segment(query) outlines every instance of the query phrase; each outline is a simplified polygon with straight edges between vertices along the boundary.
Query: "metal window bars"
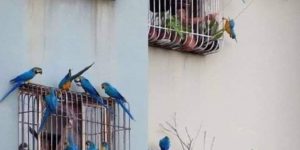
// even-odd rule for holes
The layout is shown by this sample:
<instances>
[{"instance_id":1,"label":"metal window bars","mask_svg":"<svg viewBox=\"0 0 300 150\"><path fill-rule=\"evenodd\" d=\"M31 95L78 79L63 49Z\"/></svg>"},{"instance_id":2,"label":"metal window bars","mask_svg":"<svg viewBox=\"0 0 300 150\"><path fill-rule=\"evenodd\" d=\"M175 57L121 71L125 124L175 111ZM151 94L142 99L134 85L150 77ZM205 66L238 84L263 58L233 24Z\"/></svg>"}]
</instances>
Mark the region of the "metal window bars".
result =
<instances>
[{"instance_id":1,"label":"metal window bars","mask_svg":"<svg viewBox=\"0 0 300 150\"><path fill-rule=\"evenodd\" d=\"M218 30L223 27L223 22L221 18L220 10L221 6L220 0L150 0L149 7L149 14L148 18L149 30L148 35L149 45L152 46L175 50L192 53L200 54L204 55L212 53L217 52L222 44L223 36L215 38Z\"/></svg>"},{"instance_id":2,"label":"metal window bars","mask_svg":"<svg viewBox=\"0 0 300 150\"><path fill-rule=\"evenodd\" d=\"M19 117L19 150L24 146L31 150L63 150L66 148L67 138L68 135L72 135L74 139L74 143L78 146L78 148L83 150L87 149L86 141L91 141L96 144L99 149L100 149L102 142L108 143L111 150L130 150L130 119L122 110L119 106L115 104L113 100L109 98L104 98L104 103L115 111L112 115L106 108L95 103L90 96L84 93L69 91L69 92L56 89L56 94L59 100L59 106L56 113L49 118L43 131L38 136L36 132L40 124L44 107L43 97L48 93L49 93L50 87L29 83L31 84L24 84L20 89L18 110L19 110L18 119Z\"/></svg>"}]
</instances>

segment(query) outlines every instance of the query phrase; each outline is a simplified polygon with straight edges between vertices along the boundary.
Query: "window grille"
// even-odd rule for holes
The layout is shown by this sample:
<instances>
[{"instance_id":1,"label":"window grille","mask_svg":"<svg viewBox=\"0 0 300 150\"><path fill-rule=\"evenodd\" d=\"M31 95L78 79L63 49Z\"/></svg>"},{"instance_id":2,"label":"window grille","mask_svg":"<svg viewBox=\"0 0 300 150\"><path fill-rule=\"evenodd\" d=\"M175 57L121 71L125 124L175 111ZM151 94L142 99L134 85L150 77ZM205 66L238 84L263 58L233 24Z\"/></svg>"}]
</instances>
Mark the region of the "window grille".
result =
<instances>
[{"instance_id":1,"label":"window grille","mask_svg":"<svg viewBox=\"0 0 300 150\"><path fill-rule=\"evenodd\" d=\"M149 29L148 35L149 45L152 46L175 50L192 53L201 54L206 55L215 52L219 50L222 44L223 35L217 35L219 30L223 27L222 15L220 10L221 6L220 0L150 0L149 9L149 15L148 19Z\"/></svg>"},{"instance_id":2,"label":"window grille","mask_svg":"<svg viewBox=\"0 0 300 150\"><path fill-rule=\"evenodd\" d=\"M34 84L25 84L20 89L18 111L19 109L19 148L25 145L31 150L65 150L68 136L72 134L74 141L79 149L87 149L86 141L90 141L96 144L100 150L102 142L105 142L109 144L111 150L130 150L130 119L125 114L119 106L115 104L113 100L109 98L104 98L104 103L113 109L114 114L111 114L106 108L95 103L90 96L84 93L69 91L69 92L56 89L56 95L59 100L59 106L56 113L49 118L43 131L37 135L36 130L39 128L44 108L44 103L43 98L50 92L50 87Z\"/></svg>"}]
</instances>

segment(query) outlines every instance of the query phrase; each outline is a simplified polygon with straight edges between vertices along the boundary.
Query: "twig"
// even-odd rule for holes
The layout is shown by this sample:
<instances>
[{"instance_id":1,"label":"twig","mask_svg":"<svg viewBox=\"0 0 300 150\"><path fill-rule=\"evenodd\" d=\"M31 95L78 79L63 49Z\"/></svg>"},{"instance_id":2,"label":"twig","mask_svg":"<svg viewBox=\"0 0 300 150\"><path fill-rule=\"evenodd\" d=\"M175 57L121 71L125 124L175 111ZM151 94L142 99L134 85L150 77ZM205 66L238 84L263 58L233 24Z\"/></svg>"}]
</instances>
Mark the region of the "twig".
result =
<instances>
[{"instance_id":1,"label":"twig","mask_svg":"<svg viewBox=\"0 0 300 150\"><path fill-rule=\"evenodd\" d=\"M200 126L200 127L196 133L195 138L194 136L194 141L196 141L199 136L202 126ZM191 145L191 150L193 148L194 144L193 142Z\"/></svg>"},{"instance_id":2,"label":"twig","mask_svg":"<svg viewBox=\"0 0 300 150\"><path fill-rule=\"evenodd\" d=\"M205 147L206 143L206 131L204 131L204 137L203 150L205 150L205 149L206 145Z\"/></svg>"},{"instance_id":3,"label":"twig","mask_svg":"<svg viewBox=\"0 0 300 150\"><path fill-rule=\"evenodd\" d=\"M215 137L213 137L210 150L212 150L214 145L215 139Z\"/></svg>"}]
</instances>

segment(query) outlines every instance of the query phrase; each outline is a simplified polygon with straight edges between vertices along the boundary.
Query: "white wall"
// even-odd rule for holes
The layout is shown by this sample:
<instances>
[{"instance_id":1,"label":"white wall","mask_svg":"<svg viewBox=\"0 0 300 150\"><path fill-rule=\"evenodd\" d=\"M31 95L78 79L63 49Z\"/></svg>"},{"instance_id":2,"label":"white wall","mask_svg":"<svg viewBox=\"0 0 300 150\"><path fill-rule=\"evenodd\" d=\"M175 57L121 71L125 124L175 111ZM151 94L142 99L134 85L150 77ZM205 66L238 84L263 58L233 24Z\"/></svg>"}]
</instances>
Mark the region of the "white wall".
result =
<instances>
[{"instance_id":1,"label":"white wall","mask_svg":"<svg viewBox=\"0 0 300 150\"><path fill-rule=\"evenodd\" d=\"M300 31L299 27L300 21L300 0L255 0L251 6L236 20L236 28L238 43L229 39L227 35L224 47L219 53L203 57L189 54L163 50L151 47L149 53L150 62L149 67L149 103L150 107L149 112L149 144L157 146L158 140L164 135L160 130L158 124L170 119L175 111L182 127L189 126L194 132L202 124L202 128L208 132L208 140L216 136L215 150L256 150L299 150L300 146L300 64L299 37ZM234 0L225 9L225 16L235 16L242 8L239 0ZM174 150L181 148L174 146L175 141L172 141ZM197 144L202 145L203 138Z\"/></svg>"},{"instance_id":2,"label":"white wall","mask_svg":"<svg viewBox=\"0 0 300 150\"><path fill-rule=\"evenodd\" d=\"M132 123L132 150L141 150L147 148L147 126L147 63L148 59L147 44L147 10L145 1L131 0L59 0L2 0L0 3L0 58L0 68L1 72L0 79L0 95L4 94L8 89L9 85L8 81L16 75L34 66L39 66L43 68L44 72L42 76L38 76L32 81L50 86L57 86L58 82L66 73L70 66L75 72L94 61L95 65L84 75L99 88L101 82L106 81L110 82L116 86L127 98L131 104L132 111L137 121ZM17 103L17 93L14 93L0 104L0 143L1 149L11 150L16 149L18 140Z\"/></svg>"}]
</instances>

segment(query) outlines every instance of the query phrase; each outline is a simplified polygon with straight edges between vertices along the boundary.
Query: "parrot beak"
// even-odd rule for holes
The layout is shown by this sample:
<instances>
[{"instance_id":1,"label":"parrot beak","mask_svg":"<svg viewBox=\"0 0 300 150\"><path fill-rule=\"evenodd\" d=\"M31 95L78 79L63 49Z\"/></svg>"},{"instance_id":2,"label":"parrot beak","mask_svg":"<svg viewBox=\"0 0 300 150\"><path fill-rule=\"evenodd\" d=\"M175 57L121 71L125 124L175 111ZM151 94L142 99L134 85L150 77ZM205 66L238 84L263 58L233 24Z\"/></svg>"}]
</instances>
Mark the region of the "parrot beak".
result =
<instances>
[{"instance_id":1,"label":"parrot beak","mask_svg":"<svg viewBox=\"0 0 300 150\"><path fill-rule=\"evenodd\" d=\"M42 72L43 72L41 68L39 68L35 70L35 73L38 74L42 74Z\"/></svg>"},{"instance_id":2,"label":"parrot beak","mask_svg":"<svg viewBox=\"0 0 300 150\"><path fill-rule=\"evenodd\" d=\"M77 86L81 86L80 78L75 78L74 82L75 82Z\"/></svg>"}]
</instances>

